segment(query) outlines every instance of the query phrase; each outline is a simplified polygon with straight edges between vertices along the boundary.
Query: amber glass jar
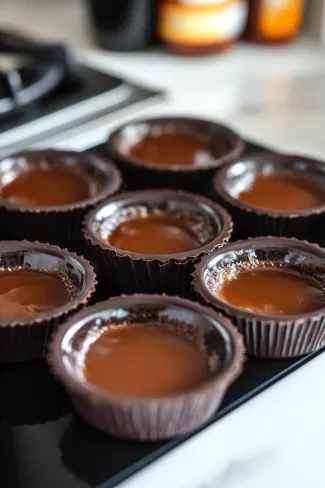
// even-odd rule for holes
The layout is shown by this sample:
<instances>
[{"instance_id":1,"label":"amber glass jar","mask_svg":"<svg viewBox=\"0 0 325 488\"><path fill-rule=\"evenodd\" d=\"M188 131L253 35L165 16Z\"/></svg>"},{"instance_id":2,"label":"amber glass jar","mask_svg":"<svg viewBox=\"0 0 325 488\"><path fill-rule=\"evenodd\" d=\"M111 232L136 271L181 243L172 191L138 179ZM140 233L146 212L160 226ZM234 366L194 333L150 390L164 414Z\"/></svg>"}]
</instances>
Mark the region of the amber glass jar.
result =
<instances>
[{"instance_id":1,"label":"amber glass jar","mask_svg":"<svg viewBox=\"0 0 325 488\"><path fill-rule=\"evenodd\" d=\"M181 54L200 55L223 51L231 47L242 34L246 24L248 11L247 0L159 0L158 19L158 34L161 40L169 50Z\"/></svg>"},{"instance_id":2,"label":"amber glass jar","mask_svg":"<svg viewBox=\"0 0 325 488\"><path fill-rule=\"evenodd\" d=\"M294 38L298 32L303 18L303 0L249 0L249 14L246 34L246 38L254 42L268 44L278 44L288 42Z\"/></svg>"}]
</instances>

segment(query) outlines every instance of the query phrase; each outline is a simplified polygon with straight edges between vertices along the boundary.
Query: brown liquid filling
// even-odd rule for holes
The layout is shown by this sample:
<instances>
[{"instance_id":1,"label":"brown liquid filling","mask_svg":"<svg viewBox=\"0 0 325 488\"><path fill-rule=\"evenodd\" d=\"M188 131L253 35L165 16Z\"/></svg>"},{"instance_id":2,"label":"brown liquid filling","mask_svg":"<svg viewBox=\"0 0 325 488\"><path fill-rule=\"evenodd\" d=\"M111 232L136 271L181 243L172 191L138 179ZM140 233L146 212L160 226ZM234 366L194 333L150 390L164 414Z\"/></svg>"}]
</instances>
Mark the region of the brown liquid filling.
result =
<instances>
[{"instance_id":1,"label":"brown liquid filling","mask_svg":"<svg viewBox=\"0 0 325 488\"><path fill-rule=\"evenodd\" d=\"M16 204L32 206L51 206L71 204L82 201L92 196L94 182L80 168L70 167L63 165L53 165L44 167L38 166L32 167L18 174L13 181L3 186L0 191L0 198L5 199L12 203Z\"/></svg>"},{"instance_id":2,"label":"brown liquid filling","mask_svg":"<svg viewBox=\"0 0 325 488\"><path fill-rule=\"evenodd\" d=\"M208 358L205 352L194 342L187 338L153 323L144 324L138 323L130 326L110 327L90 346L85 358L84 374L89 382L110 393L125 396L148 397L159 397L188 391L206 379L209 375Z\"/></svg>"},{"instance_id":3,"label":"brown liquid filling","mask_svg":"<svg viewBox=\"0 0 325 488\"><path fill-rule=\"evenodd\" d=\"M226 146L220 141L214 143L204 135L195 132L191 133L176 130L172 132L163 132L156 135L152 133L144 137L137 143L129 148L128 154L134 158L150 163L161 165L185 165L204 166L212 162L226 152Z\"/></svg>"},{"instance_id":4,"label":"brown liquid filling","mask_svg":"<svg viewBox=\"0 0 325 488\"><path fill-rule=\"evenodd\" d=\"M325 187L323 188L310 178L285 171L277 171L267 175L257 175L254 180L251 186L245 190L239 193L237 198L242 201L249 204L260 207L277 210L302 210L316 207L325 203Z\"/></svg>"},{"instance_id":5,"label":"brown liquid filling","mask_svg":"<svg viewBox=\"0 0 325 488\"><path fill-rule=\"evenodd\" d=\"M27 269L0 269L0 319L20 318L34 316L50 310L55 307L62 306L70 300L70 295L67 287L58 274L41 270Z\"/></svg>"},{"instance_id":6,"label":"brown liquid filling","mask_svg":"<svg viewBox=\"0 0 325 488\"><path fill-rule=\"evenodd\" d=\"M182 226L180 222L162 215L147 215L149 216L139 217L121 223L111 234L108 238L108 242L116 248L130 252L146 254L174 254L189 251L200 247L200 243L198 239Z\"/></svg>"},{"instance_id":7,"label":"brown liquid filling","mask_svg":"<svg viewBox=\"0 0 325 488\"><path fill-rule=\"evenodd\" d=\"M325 306L325 293L318 281L314 278L296 271L278 267L261 267L241 271L232 279L226 280L216 294L218 298L232 305L247 311L259 314L268 315L289 315L305 313L316 310Z\"/></svg>"}]
</instances>

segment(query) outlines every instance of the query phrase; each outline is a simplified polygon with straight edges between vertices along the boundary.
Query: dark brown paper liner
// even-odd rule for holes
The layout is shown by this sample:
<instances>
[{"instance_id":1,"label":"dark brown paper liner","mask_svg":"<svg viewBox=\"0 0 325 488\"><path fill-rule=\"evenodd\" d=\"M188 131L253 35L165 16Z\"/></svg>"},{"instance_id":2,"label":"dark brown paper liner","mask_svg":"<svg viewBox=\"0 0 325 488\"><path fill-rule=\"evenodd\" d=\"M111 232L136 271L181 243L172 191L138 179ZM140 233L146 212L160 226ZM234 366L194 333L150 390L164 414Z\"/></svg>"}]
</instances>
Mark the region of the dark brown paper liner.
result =
<instances>
[{"instance_id":1,"label":"dark brown paper liner","mask_svg":"<svg viewBox=\"0 0 325 488\"><path fill-rule=\"evenodd\" d=\"M272 322L257 320L248 320L247 318L236 316L230 316L232 321L243 335L245 339L245 343L247 354L258 357L265 358L287 358L305 355L314 351L325 345L325 320L324 316L320 316L313 319L299 321Z\"/></svg>"},{"instance_id":2,"label":"dark brown paper liner","mask_svg":"<svg viewBox=\"0 0 325 488\"><path fill-rule=\"evenodd\" d=\"M302 240L309 239L320 244L325 243L325 234L320 234L320 229L324 228L325 224L325 213L321 214L298 217L282 216L273 216L265 214L259 214L247 211L245 209L234 206L225 201L220 201L229 212L233 219L234 223L234 227L233 240L244 239L252 237L264 236L295 237Z\"/></svg>"},{"instance_id":3,"label":"dark brown paper liner","mask_svg":"<svg viewBox=\"0 0 325 488\"><path fill-rule=\"evenodd\" d=\"M156 440L169 438L186 433L197 428L209 419L217 409L228 387L241 373L244 356L242 338L228 320L212 310L197 303L177 297L154 295L131 295L117 297L88 308L69 320L55 335L49 349L50 353L48 359L54 372L66 387L77 411L86 421L100 430L114 436L131 439ZM163 309L171 321L175 321L175 307L180 308L182 324L187 323L184 317L190 317L189 321L190 327L196 327L207 339L207 353L213 355L215 350L209 349L209 344L218 344L220 354L226 354L220 362L220 369L205 382L188 392L167 397L142 399L113 396L83 381L78 380L75 374L68 371L63 361L62 340L67 331L81 319L85 318L90 313L100 317L105 310L118 307L119 310L129 310L135 318L141 313L141 320L152 318L149 311L156 307L160 317ZM141 312L136 311L134 307L140 307ZM169 307L173 312L168 316Z\"/></svg>"},{"instance_id":4,"label":"dark brown paper liner","mask_svg":"<svg viewBox=\"0 0 325 488\"><path fill-rule=\"evenodd\" d=\"M205 192L205 187L210 181L216 168L234 161L240 157L244 150L244 141L234 132L230 129L222 125L210 121L183 117L165 117L161 118L146 119L129 122L116 130L109 136L107 144L108 153L110 157L120 168L129 189L162 188L168 188L181 189L197 193L201 193ZM148 126L157 126L161 127L172 124L174 125L188 128L193 131L210 135L212 139L219 138L224 139L229 149L224 155L216 159L208 165L202 167L198 167L181 165L160 166L156 164L144 163L125 154L120 149L120 142L124 130L129 127L136 129L137 126L146 124Z\"/></svg>"},{"instance_id":5,"label":"dark brown paper liner","mask_svg":"<svg viewBox=\"0 0 325 488\"><path fill-rule=\"evenodd\" d=\"M119 288L114 287L113 280L109 279L105 272L106 268L103 268L98 260L96 260L97 254L98 253L94 253L93 246L89 245L89 244L84 237L82 240L76 241L70 241L66 242L66 246L70 252L73 252L83 257L90 262L93 267L94 271L96 275L97 281L96 289L89 301L89 305L101 300L105 300L113 296L121 295L124 291L117 289Z\"/></svg>"},{"instance_id":6,"label":"dark brown paper liner","mask_svg":"<svg viewBox=\"0 0 325 488\"><path fill-rule=\"evenodd\" d=\"M53 245L24 241L1 241L0 246L1 267L28 266L37 269L50 269L65 272L75 280L79 279L75 287L81 287L74 298L62 306L51 310L36 317L28 317L16 320L0 319L0 362L18 362L36 359L45 355L48 342L53 331L71 315L87 304L95 290L96 278L90 263L82 257ZM48 259L46 266L44 264L44 259ZM37 265L37 257L41 258Z\"/></svg>"},{"instance_id":7,"label":"dark brown paper liner","mask_svg":"<svg viewBox=\"0 0 325 488\"><path fill-rule=\"evenodd\" d=\"M54 207L30 207L20 206L0 199L0 216L2 237L8 239L24 239L55 243L62 246L68 241L82 239L82 222L87 212L97 204L115 193L120 189L122 182L120 172L111 162L91 153L83 153L48 149L37 151L25 151L11 156L0 161L0 167L7 160L11 160L25 158L28 163L45 161L51 164L70 164L73 159L76 166L83 166L101 183L101 189L97 194L86 200L69 205L65 205Z\"/></svg>"},{"instance_id":8,"label":"dark brown paper liner","mask_svg":"<svg viewBox=\"0 0 325 488\"><path fill-rule=\"evenodd\" d=\"M131 200L144 202L146 198L152 195L159 197L161 201L172 201L179 198L185 198L192 202L196 202L199 210L200 205L209 206L220 219L221 229L216 237L207 244L197 249L185 253L162 256L136 254L118 250L98 238L91 229L92 223L99 209L110 202L115 201L114 197L101 204L88 214L85 220L84 227L85 237L88 242L90 250L86 254L97 270L117 289L130 293L138 292L147 293L167 293L172 295L189 296L191 289L191 276L195 265L202 256L221 246L229 240L232 230L232 222L230 217L224 209L210 200L200 196L179 191L165 190L147 190L139 192L130 192L117 195L119 200L126 198Z\"/></svg>"},{"instance_id":9,"label":"dark brown paper liner","mask_svg":"<svg viewBox=\"0 0 325 488\"><path fill-rule=\"evenodd\" d=\"M325 308L296 316L285 315L279 316L264 316L243 311L220 300L208 289L205 280L207 276L204 272L218 255L218 250L203 259L196 267L193 277L193 287L199 299L229 317L243 335L248 355L264 358L288 358L308 354L325 345ZM262 249L275 243L284 248L295 249L303 255L304 250L317 259L324 260L325 267L325 250L314 244L292 238L272 237L262 237L225 245L222 252L236 251L258 247Z\"/></svg>"},{"instance_id":10,"label":"dark brown paper liner","mask_svg":"<svg viewBox=\"0 0 325 488\"><path fill-rule=\"evenodd\" d=\"M277 170L292 170L297 174L318 176L325 179L325 167L323 162L302 156L267 153L262 152L249 154L226 168L221 168L215 175L212 183L214 194L214 199L226 207L234 221L236 238L246 239L250 237L261 236L270 236L295 237L299 239L305 239L322 244L325 239L325 234L320 231L325 225L325 205L310 209L298 211L283 211L258 208L231 197L225 189L229 171L238 163L243 165L246 163L251 165L257 173L267 164Z\"/></svg>"}]
</instances>

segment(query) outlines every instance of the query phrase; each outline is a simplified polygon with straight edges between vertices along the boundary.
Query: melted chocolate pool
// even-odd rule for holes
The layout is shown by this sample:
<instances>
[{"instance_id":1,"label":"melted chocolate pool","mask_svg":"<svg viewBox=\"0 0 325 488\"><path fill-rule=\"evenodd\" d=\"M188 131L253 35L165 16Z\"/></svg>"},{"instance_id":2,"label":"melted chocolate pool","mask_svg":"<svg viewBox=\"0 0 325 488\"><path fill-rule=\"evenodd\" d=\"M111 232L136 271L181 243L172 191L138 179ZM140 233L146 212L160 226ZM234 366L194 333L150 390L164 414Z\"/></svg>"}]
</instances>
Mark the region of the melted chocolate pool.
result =
<instances>
[{"instance_id":1,"label":"melted chocolate pool","mask_svg":"<svg viewBox=\"0 0 325 488\"><path fill-rule=\"evenodd\" d=\"M59 164L48 166L35 166L20 173L9 183L3 186L0 190L0 198L5 199L12 203L17 204L31 206L51 206L71 204L82 201L93 195L93 182L82 169Z\"/></svg>"},{"instance_id":2,"label":"melted chocolate pool","mask_svg":"<svg viewBox=\"0 0 325 488\"><path fill-rule=\"evenodd\" d=\"M20 318L34 316L65 304L70 300L70 295L67 287L59 275L55 273L39 270L24 268L11 270L2 268L0 271L0 319Z\"/></svg>"},{"instance_id":3,"label":"melted chocolate pool","mask_svg":"<svg viewBox=\"0 0 325 488\"><path fill-rule=\"evenodd\" d=\"M204 166L212 162L226 152L226 146L221 142L212 142L212 140L203 134L192 132L187 132L180 130L167 131L162 129L162 131L157 133L151 133L147 135L129 149L128 154L134 158L150 163L161 165L187 165Z\"/></svg>"},{"instance_id":4,"label":"melted chocolate pool","mask_svg":"<svg viewBox=\"0 0 325 488\"><path fill-rule=\"evenodd\" d=\"M124 396L147 397L159 397L188 391L206 379L209 375L208 358L205 352L193 341L170 330L152 323L145 324L139 323L128 326L110 327L100 335L98 339L90 346L85 358L84 374L89 382L110 393Z\"/></svg>"},{"instance_id":5,"label":"melted chocolate pool","mask_svg":"<svg viewBox=\"0 0 325 488\"><path fill-rule=\"evenodd\" d=\"M122 223L112 232L108 238L108 242L115 247L130 252L146 254L174 254L189 251L200 247L200 242L189 230L182 226L181 222L168 216L160 215L149 215L132 219Z\"/></svg>"},{"instance_id":6,"label":"melted chocolate pool","mask_svg":"<svg viewBox=\"0 0 325 488\"><path fill-rule=\"evenodd\" d=\"M285 315L301 314L319 309L325 306L325 293L318 281L311 277L293 270L277 267L267 267L263 267L250 269L239 271L233 279L226 279L216 294L218 298L234 306L253 313L267 315Z\"/></svg>"},{"instance_id":7,"label":"melted chocolate pool","mask_svg":"<svg viewBox=\"0 0 325 488\"><path fill-rule=\"evenodd\" d=\"M256 176L250 187L239 193L237 198L246 203L259 207L277 210L302 210L316 207L325 204L325 188L310 178L286 171L277 171L267 175L260 174Z\"/></svg>"}]
</instances>

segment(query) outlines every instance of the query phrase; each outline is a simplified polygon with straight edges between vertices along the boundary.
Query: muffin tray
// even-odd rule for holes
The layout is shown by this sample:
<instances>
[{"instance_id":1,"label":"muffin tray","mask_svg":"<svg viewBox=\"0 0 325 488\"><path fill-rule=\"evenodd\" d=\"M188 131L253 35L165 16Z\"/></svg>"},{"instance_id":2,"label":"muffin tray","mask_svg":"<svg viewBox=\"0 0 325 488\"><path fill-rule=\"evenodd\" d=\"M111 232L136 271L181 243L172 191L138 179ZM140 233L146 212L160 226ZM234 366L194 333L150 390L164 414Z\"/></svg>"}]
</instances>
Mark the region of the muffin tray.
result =
<instances>
[{"instance_id":1,"label":"muffin tray","mask_svg":"<svg viewBox=\"0 0 325 488\"><path fill-rule=\"evenodd\" d=\"M107 436L90 427L75 416L72 407L64 390L51 375L44 359L28 363L0 365L0 486L14 488L34 488L38 487L55 488L111 488L186 440L195 433L166 442L144 443L118 440ZM249 358L245 365L244 372L229 390L219 410L210 423L216 421L268 387L312 359L324 350L320 350L305 357L286 360L270 360ZM99 300L119 293L107 283L100 281L95 299ZM104 146L88 148L104 155L105 151ZM265 150L265 148L249 143L248 150Z\"/></svg>"}]
</instances>

